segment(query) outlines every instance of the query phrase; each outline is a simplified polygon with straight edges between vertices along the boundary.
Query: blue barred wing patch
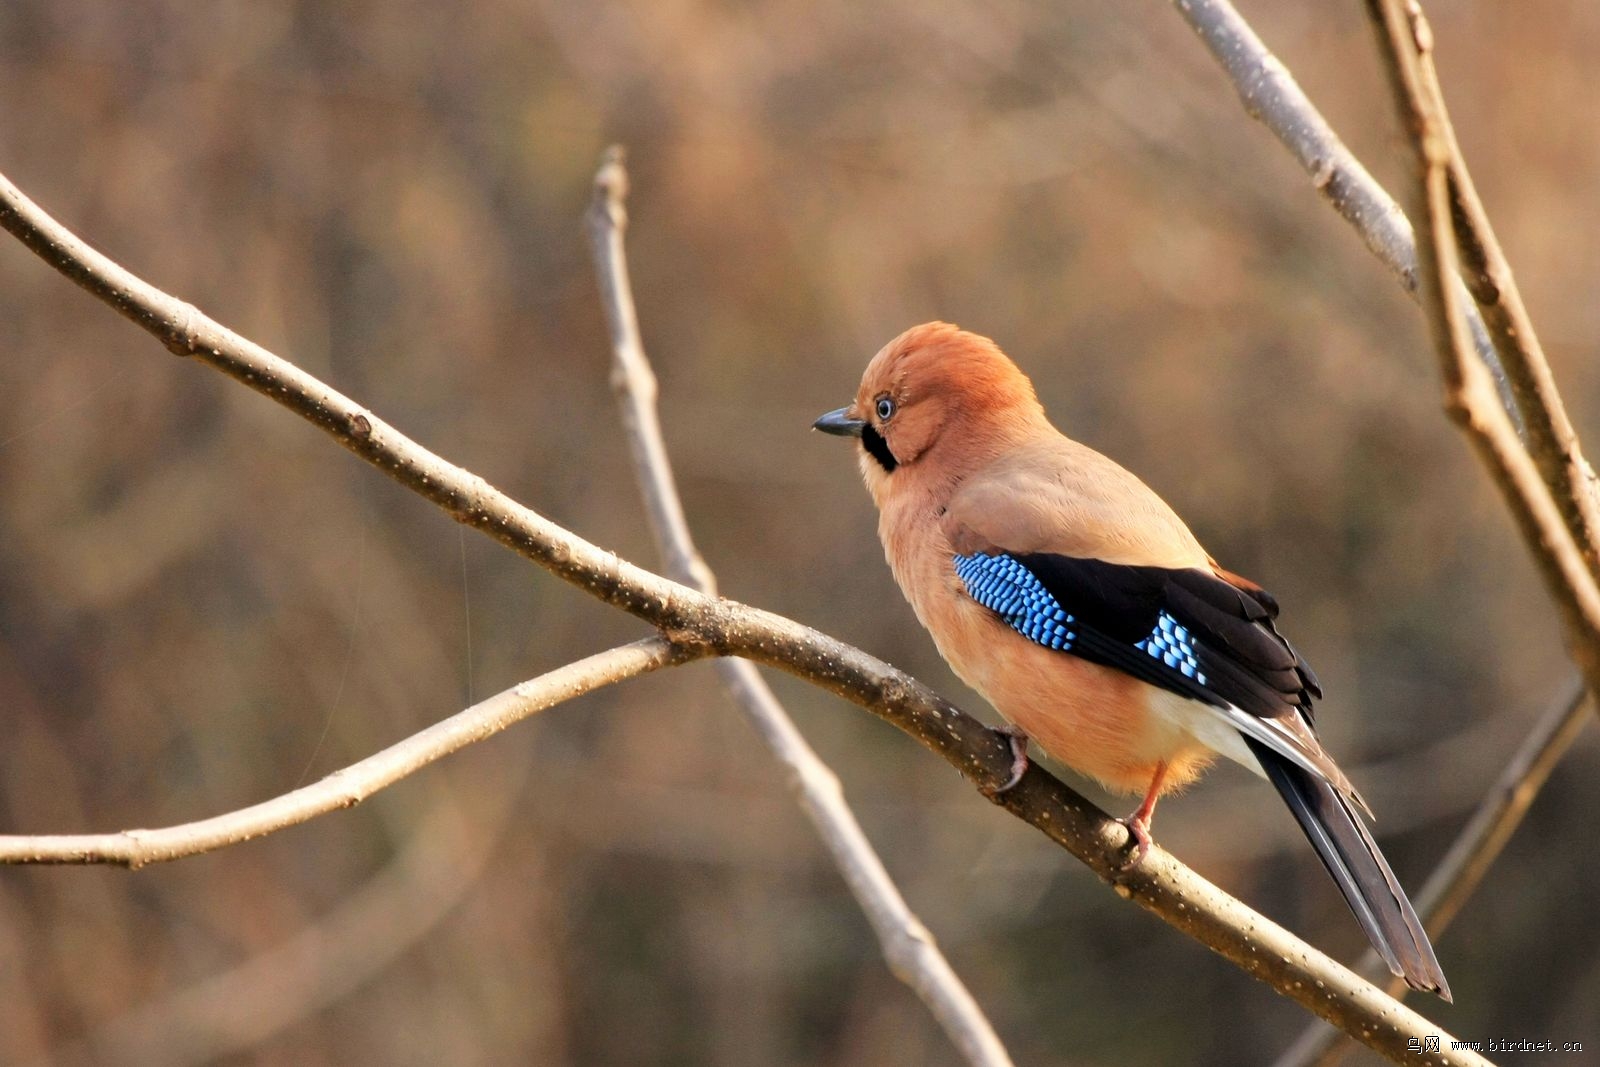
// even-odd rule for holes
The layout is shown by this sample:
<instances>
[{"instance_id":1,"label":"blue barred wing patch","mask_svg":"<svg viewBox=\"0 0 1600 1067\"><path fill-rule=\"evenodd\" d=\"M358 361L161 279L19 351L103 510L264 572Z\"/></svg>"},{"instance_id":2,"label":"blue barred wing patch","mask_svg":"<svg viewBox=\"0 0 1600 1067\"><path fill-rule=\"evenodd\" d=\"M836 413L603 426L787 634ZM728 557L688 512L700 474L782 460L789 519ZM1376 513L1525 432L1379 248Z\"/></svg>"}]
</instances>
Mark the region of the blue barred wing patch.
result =
<instances>
[{"instance_id":1,"label":"blue barred wing patch","mask_svg":"<svg viewBox=\"0 0 1600 1067\"><path fill-rule=\"evenodd\" d=\"M1075 620L1056 600L1033 573L1009 555L979 554L954 556L956 573L973 600L1000 615L1009 626L1030 640L1055 650L1069 651L1077 637Z\"/></svg>"},{"instance_id":2,"label":"blue barred wing patch","mask_svg":"<svg viewBox=\"0 0 1600 1067\"><path fill-rule=\"evenodd\" d=\"M970 598L999 615L1012 629L1034 642L1054 650L1071 651L1084 635L1083 623L1055 598L1032 571L1008 554L955 555L954 567ZM1199 664L1200 650L1189 630L1164 610L1159 613L1151 633L1131 646L1204 687L1207 679ZM1079 653L1096 660L1107 654L1105 648L1088 648ZM1090 630L1087 640L1102 647L1110 638Z\"/></svg>"},{"instance_id":3,"label":"blue barred wing patch","mask_svg":"<svg viewBox=\"0 0 1600 1067\"><path fill-rule=\"evenodd\" d=\"M1198 651L1187 628L1180 624L1164 610L1158 617L1157 625L1150 635L1135 646L1202 685L1206 685L1206 676L1199 668Z\"/></svg>"}]
</instances>

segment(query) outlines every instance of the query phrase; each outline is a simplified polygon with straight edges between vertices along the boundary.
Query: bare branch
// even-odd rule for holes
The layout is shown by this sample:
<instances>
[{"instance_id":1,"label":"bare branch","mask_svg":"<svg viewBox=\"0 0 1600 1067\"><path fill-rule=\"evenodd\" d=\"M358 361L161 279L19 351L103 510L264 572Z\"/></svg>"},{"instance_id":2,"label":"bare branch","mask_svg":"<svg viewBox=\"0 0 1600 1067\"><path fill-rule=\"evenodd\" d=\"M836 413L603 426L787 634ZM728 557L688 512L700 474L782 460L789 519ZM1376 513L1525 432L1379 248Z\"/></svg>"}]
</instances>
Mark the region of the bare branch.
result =
<instances>
[{"instance_id":1,"label":"bare branch","mask_svg":"<svg viewBox=\"0 0 1600 1067\"><path fill-rule=\"evenodd\" d=\"M1571 651L1592 692L1600 692L1600 590L1540 473L1494 395L1482 363L1473 357L1459 277L1460 261L1453 234L1449 139L1445 133L1441 93L1425 57L1432 49L1432 34L1415 0L1404 10L1393 0L1368 0L1403 124L1414 144L1418 178L1416 212L1421 224L1419 290L1445 385L1445 411L1463 430L1495 482L1566 621Z\"/></svg>"},{"instance_id":2,"label":"bare branch","mask_svg":"<svg viewBox=\"0 0 1600 1067\"><path fill-rule=\"evenodd\" d=\"M717 594L715 577L693 543L660 428L657 405L658 383L643 347L628 273L624 237L627 224L626 198L629 184L620 145L608 149L594 180L594 194L586 219L600 293L612 346L613 362L610 381L616 397L654 539L665 563L664 574L676 581L712 596Z\"/></svg>"},{"instance_id":3,"label":"bare branch","mask_svg":"<svg viewBox=\"0 0 1600 1067\"><path fill-rule=\"evenodd\" d=\"M982 1009L943 955L932 935L907 904L846 802L838 777L812 749L754 665L744 660L723 658L715 664L726 688L787 771L790 785L872 926L892 971L922 999L970 1064L1009 1067L1012 1061ZM597 173L587 223L613 350L612 382L634 460L635 470L668 577L714 595L715 577L693 543L660 428L656 379L643 346L633 300L625 247L627 178L621 146L608 149Z\"/></svg>"},{"instance_id":4,"label":"bare branch","mask_svg":"<svg viewBox=\"0 0 1600 1067\"><path fill-rule=\"evenodd\" d=\"M1600 508L1595 471L1586 459L1507 261L1470 175L1441 93L1436 91L1439 123L1446 143L1454 227L1466 285L1481 311L1507 377L1525 432L1528 448L1591 572L1600 581ZM1425 78L1438 89L1437 75L1430 50L1419 56Z\"/></svg>"},{"instance_id":5,"label":"bare branch","mask_svg":"<svg viewBox=\"0 0 1600 1067\"><path fill-rule=\"evenodd\" d=\"M994 789L1010 776L1010 750L987 727L902 672L850 646L771 612L704 594L646 571L586 541L494 489L485 480L440 458L321 381L143 281L83 243L0 176L0 224L55 268L159 338L169 349L210 365L317 425L339 443L463 523L483 532L585 591L659 627L681 654L734 654L778 667L869 709L947 760L982 789ZM1059 780L1041 771L1031 774L997 801L1083 861L1115 890L1386 1056L1400 1061L1408 1038L1438 1034L1449 1045L1443 1030L1200 877L1156 846L1133 872L1124 870L1127 830ZM1444 1064L1485 1063L1469 1050L1449 1050L1440 1057ZM93 840L112 848L108 862L126 849L113 834ZM31 854L20 849L11 862L27 862ZM69 846L58 862L77 856Z\"/></svg>"},{"instance_id":6,"label":"bare branch","mask_svg":"<svg viewBox=\"0 0 1600 1067\"><path fill-rule=\"evenodd\" d=\"M1418 257L1412 225L1401 208L1351 152L1306 95L1283 62L1267 47L1229 0L1174 0L1174 5L1223 68L1248 114L1263 123L1297 160L1323 198L1360 234L1369 250L1393 272L1409 295L1418 300ZM1483 320L1469 308L1467 315L1476 351L1499 382L1505 376Z\"/></svg>"},{"instance_id":7,"label":"bare branch","mask_svg":"<svg viewBox=\"0 0 1600 1067\"><path fill-rule=\"evenodd\" d=\"M1581 679L1574 679L1560 697L1541 715L1428 878L1417 898L1417 908L1431 937L1438 940L1476 889L1521 823L1551 773L1588 723L1587 688ZM1275 1063L1274 1067L1306 1067L1336 1063L1349 1049L1348 1035L1314 1021ZM1369 949L1354 969L1367 976L1383 970L1377 953ZM1388 993L1402 997L1409 992L1402 981L1389 980Z\"/></svg>"},{"instance_id":8,"label":"bare branch","mask_svg":"<svg viewBox=\"0 0 1600 1067\"><path fill-rule=\"evenodd\" d=\"M1588 723L1586 703L1588 691L1580 679L1574 679L1566 692L1545 711L1500 774L1417 896L1429 933L1436 936L1447 927L1481 883L1488 870L1520 824L1552 772Z\"/></svg>"},{"instance_id":9,"label":"bare branch","mask_svg":"<svg viewBox=\"0 0 1600 1067\"><path fill-rule=\"evenodd\" d=\"M0 863L57 864L114 864L133 868L190 856L272 833L329 812L354 806L378 791L458 749L492 735L523 718L606 685L697 657L695 653L682 651L658 635L585 658L508 689L317 782L258 804L208 819L160 829L137 829L108 834L0 836Z\"/></svg>"},{"instance_id":10,"label":"bare branch","mask_svg":"<svg viewBox=\"0 0 1600 1067\"><path fill-rule=\"evenodd\" d=\"M1447 154L1454 223L1466 261L1465 286L1457 274L1449 284L1456 293L1470 292L1478 306L1461 308L1472 348L1486 365L1513 415L1591 575L1600 580L1600 507L1594 472L1584 457L1531 322L1465 164L1441 97L1436 114ZM1421 302L1415 237L1408 217L1349 150L1305 94L1281 60L1269 50L1228 0L1174 0L1176 7L1227 73L1249 114L1264 123L1299 162L1323 197L1360 233L1369 249L1395 273L1407 291ZM1430 79L1435 78L1430 53L1420 58Z\"/></svg>"}]
</instances>

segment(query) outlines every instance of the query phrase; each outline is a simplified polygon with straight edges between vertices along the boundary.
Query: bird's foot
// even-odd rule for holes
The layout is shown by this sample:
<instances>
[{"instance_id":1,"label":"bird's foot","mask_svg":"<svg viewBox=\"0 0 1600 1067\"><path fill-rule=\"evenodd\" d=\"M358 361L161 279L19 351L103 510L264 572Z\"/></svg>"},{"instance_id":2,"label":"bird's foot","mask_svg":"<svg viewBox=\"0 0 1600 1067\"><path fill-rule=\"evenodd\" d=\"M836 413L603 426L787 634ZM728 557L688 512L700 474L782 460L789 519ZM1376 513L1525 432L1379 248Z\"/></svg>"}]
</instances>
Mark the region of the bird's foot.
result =
<instances>
[{"instance_id":1,"label":"bird's foot","mask_svg":"<svg viewBox=\"0 0 1600 1067\"><path fill-rule=\"evenodd\" d=\"M1028 735L1020 728L1010 723L991 729L1007 741L1012 757L1010 773L1006 781L997 787L982 788L982 792L992 801L1019 785L1030 764L1028 753Z\"/></svg>"},{"instance_id":2,"label":"bird's foot","mask_svg":"<svg viewBox=\"0 0 1600 1067\"><path fill-rule=\"evenodd\" d=\"M1142 864L1153 843L1150 830L1156 805L1167 774L1168 766L1164 761L1156 765L1151 782L1140 806L1128 816L1117 820L1128 830L1133 842L1133 847L1121 866L1124 872L1135 870Z\"/></svg>"},{"instance_id":3,"label":"bird's foot","mask_svg":"<svg viewBox=\"0 0 1600 1067\"><path fill-rule=\"evenodd\" d=\"M1141 809L1132 815L1114 820L1127 829L1132 840L1132 844L1128 855L1121 864L1121 869L1125 872L1136 870L1143 862L1153 844L1153 839L1150 832L1150 820Z\"/></svg>"}]
</instances>

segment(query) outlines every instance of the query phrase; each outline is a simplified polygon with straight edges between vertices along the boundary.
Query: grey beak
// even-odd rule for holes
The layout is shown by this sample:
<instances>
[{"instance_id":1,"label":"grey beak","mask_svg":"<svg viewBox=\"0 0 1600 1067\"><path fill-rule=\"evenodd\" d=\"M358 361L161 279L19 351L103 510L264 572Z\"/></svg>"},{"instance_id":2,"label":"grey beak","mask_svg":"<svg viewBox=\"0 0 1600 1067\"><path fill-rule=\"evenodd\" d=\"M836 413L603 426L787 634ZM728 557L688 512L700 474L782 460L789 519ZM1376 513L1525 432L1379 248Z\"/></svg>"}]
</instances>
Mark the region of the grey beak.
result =
<instances>
[{"instance_id":1,"label":"grey beak","mask_svg":"<svg viewBox=\"0 0 1600 1067\"><path fill-rule=\"evenodd\" d=\"M840 408L823 414L813 424L813 428L831 435L860 438L866 424L863 420L852 418L847 414L849 408Z\"/></svg>"}]
</instances>

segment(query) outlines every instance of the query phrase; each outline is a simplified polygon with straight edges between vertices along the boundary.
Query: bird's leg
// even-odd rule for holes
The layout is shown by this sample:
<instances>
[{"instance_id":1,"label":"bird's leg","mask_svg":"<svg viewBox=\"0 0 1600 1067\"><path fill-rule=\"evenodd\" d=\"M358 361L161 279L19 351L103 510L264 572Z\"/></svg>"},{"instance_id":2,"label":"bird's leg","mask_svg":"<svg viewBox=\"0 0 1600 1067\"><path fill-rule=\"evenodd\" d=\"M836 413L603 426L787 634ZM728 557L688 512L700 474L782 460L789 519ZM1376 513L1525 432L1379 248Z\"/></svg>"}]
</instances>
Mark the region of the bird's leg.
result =
<instances>
[{"instance_id":1,"label":"bird's leg","mask_svg":"<svg viewBox=\"0 0 1600 1067\"><path fill-rule=\"evenodd\" d=\"M1010 774L1006 781L998 787L982 790L992 801L1017 786L1029 767L1028 745L1029 739L1027 733L1014 724L1009 723L993 728L994 732L1007 739L1012 756L1012 761Z\"/></svg>"},{"instance_id":2,"label":"bird's leg","mask_svg":"<svg viewBox=\"0 0 1600 1067\"><path fill-rule=\"evenodd\" d=\"M1130 816L1116 820L1127 828L1135 843L1131 854L1124 864L1124 870L1137 869L1153 843L1150 828L1160 791L1168 770L1167 764L1163 761L1157 764L1151 783L1140 806Z\"/></svg>"}]
</instances>

